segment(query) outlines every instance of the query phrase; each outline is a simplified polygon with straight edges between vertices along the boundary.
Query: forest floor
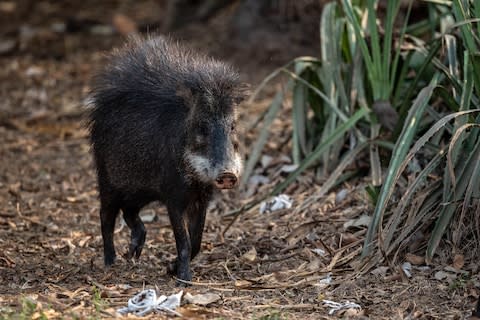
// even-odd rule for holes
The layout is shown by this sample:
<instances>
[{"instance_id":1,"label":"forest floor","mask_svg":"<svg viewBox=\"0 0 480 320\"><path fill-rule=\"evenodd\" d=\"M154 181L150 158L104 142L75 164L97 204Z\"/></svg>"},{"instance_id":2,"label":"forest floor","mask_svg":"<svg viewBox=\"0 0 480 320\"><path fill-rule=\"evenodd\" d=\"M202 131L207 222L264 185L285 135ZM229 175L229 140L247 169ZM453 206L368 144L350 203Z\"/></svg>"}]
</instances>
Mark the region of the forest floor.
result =
<instances>
[{"instance_id":1,"label":"forest floor","mask_svg":"<svg viewBox=\"0 0 480 320\"><path fill-rule=\"evenodd\" d=\"M92 74L104 63L104 53L125 40L108 28L115 6L111 3L86 0L66 8L56 1L34 2L34 7L23 8L14 1L0 1L0 12L13 18L2 20L0 42L0 319L115 318L117 308L126 306L128 299L145 288L154 288L160 294L170 295L180 291L172 277L166 273L166 266L175 256L175 242L164 208L156 203L141 211L148 233L144 252L138 261L126 261L123 257L111 268L104 268L95 173L84 123L85 103ZM260 214L258 206L244 213L227 229L233 217L226 214L282 180L289 170L288 135L288 102L281 117L276 120L262 162L255 170L255 175L264 179L265 185L255 184L254 180L243 190L219 194L209 210L201 253L193 262L194 284L183 291L194 295L212 293L213 301L207 305L187 304L176 310L188 319L322 319L339 318L406 319L462 319L471 314L479 285L478 266L464 264L458 272L458 260L427 266L415 263L417 256L401 257L397 263L376 266L371 272L360 274L356 270L366 228L361 217L373 211L364 191L367 182L360 179L353 185L344 185L325 197L314 196L321 186L312 174L306 174L284 192L293 199L293 208ZM267 73L298 55L316 54L317 37L309 43L295 32L283 43L284 34L271 34L270 43L241 46L225 39L221 22L186 27L176 35L197 48L234 63L254 89ZM243 106L242 120L248 124L263 111L281 84L269 85L262 97L252 104ZM118 221L114 242L120 255L125 252L129 238L128 228ZM357 303L360 309L351 308L331 313L325 300ZM135 11L139 19L153 12L156 1L143 1ZM407 260L412 262L411 277L406 277L399 265ZM245 132L245 151L255 138L255 132ZM168 317L164 314L152 314L154 318ZM100 26L88 21L104 22Z\"/></svg>"}]
</instances>

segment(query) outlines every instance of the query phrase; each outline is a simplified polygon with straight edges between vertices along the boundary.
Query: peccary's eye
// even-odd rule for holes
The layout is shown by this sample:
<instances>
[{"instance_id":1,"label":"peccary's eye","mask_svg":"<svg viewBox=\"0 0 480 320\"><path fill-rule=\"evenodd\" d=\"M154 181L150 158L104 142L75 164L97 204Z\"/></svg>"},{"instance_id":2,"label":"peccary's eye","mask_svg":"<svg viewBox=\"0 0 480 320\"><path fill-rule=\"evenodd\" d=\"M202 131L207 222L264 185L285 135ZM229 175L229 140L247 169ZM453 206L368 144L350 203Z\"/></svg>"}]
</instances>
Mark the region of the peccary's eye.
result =
<instances>
[{"instance_id":1,"label":"peccary's eye","mask_svg":"<svg viewBox=\"0 0 480 320\"><path fill-rule=\"evenodd\" d=\"M238 151L239 149L239 144L236 142L234 142L233 145L234 151Z\"/></svg>"},{"instance_id":2,"label":"peccary's eye","mask_svg":"<svg viewBox=\"0 0 480 320\"><path fill-rule=\"evenodd\" d=\"M234 131L235 129L235 125L233 122L231 125L231 131Z\"/></svg>"}]
</instances>

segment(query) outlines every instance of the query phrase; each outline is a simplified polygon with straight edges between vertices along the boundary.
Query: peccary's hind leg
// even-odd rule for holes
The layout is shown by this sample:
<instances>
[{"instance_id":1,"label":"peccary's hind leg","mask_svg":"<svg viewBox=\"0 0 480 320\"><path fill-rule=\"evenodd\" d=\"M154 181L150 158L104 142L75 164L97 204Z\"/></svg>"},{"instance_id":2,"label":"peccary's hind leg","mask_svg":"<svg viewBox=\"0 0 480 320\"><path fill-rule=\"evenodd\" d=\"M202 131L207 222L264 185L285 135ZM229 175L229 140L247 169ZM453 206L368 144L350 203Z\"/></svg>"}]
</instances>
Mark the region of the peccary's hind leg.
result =
<instances>
[{"instance_id":1,"label":"peccary's hind leg","mask_svg":"<svg viewBox=\"0 0 480 320\"><path fill-rule=\"evenodd\" d=\"M145 242L146 236L146 231L144 225L139 216L140 207L133 207L125 206L122 207L123 215L125 221L131 231L131 241L129 246L129 250L127 254L127 259L131 259L134 256L137 260L140 256Z\"/></svg>"},{"instance_id":2,"label":"peccary's hind leg","mask_svg":"<svg viewBox=\"0 0 480 320\"><path fill-rule=\"evenodd\" d=\"M101 207L100 211L101 225L101 229L103 241L104 249L104 262L106 266L112 265L115 260L115 251L113 239L113 236L116 218L118 214L119 210L119 205L120 201L119 198L115 192L100 189L100 193Z\"/></svg>"}]
</instances>

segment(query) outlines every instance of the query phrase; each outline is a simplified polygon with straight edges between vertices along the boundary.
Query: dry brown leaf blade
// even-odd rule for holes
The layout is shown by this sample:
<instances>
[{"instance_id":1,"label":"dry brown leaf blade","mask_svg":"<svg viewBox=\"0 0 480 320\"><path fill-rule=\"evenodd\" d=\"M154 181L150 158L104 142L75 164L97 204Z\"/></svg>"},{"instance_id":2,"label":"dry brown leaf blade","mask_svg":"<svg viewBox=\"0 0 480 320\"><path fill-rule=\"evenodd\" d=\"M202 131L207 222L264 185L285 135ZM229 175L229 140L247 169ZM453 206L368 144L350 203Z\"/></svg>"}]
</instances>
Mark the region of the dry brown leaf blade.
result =
<instances>
[{"instance_id":1,"label":"dry brown leaf blade","mask_svg":"<svg viewBox=\"0 0 480 320\"><path fill-rule=\"evenodd\" d=\"M460 254L455 254L453 261L453 267L458 270L461 270L463 268L464 264L464 255Z\"/></svg>"},{"instance_id":2,"label":"dry brown leaf blade","mask_svg":"<svg viewBox=\"0 0 480 320\"><path fill-rule=\"evenodd\" d=\"M241 256L241 259L248 262L254 262L257 258L257 252L255 248L256 247L252 247L252 248Z\"/></svg>"},{"instance_id":3,"label":"dry brown leaf blade","mask_svg":"<svg viewBox=\"0 0 480 320\"><path fill-rule=\"evenodd\" d=\"M215 293L209 293L199 294L193 295L188 292L183 296L183 298L186 302L191 304L207 306L208 305L218 301L221 300L221 296Z\"/></svg>"},{"instance_id":4,"label":"dry brown leaf blade","mask_svg":"<svg viewBox=\"0 0 480 320\"><path fill-rule=\"evenodd\" d=\"M421 265L425 264L425 258L422 256L414 255L416 254L407 253L405 256L405 260L409 262L413 265Z\"/></svg>"}]
</instances>

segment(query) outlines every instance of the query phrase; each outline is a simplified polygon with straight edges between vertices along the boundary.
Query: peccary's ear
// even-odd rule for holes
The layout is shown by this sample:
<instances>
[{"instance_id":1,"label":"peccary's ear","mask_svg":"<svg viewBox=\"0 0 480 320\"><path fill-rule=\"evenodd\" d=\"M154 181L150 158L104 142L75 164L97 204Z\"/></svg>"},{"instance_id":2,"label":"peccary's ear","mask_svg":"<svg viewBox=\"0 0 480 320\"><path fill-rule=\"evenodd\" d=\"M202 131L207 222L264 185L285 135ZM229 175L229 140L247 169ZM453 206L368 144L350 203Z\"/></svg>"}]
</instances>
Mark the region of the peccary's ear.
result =
<instances>
[{"instance_id":1,"label":"peccary's ear","mask_svg":"<svg viewBox=\"0 0 480 320\"><path fill-rule=\"evenodd\" d=\"M236 105L237 105L243 102L251 93L250 89L250 85L246 83L242 83L236 87L233 96L233 100Z\"/></svg>"},{"instance_id":2,"label":"peccary's ear","mask_svg":"<svg viewBox=\"0 0 480 320\"><path fill-rule=\"evenodd\" d=\"M175 95L180 98L184 101L185 105L191 108L195 106L197 99L197 94L189 87L184 84L179 84L176 89Z\"/></svg>"}]
</instances>

